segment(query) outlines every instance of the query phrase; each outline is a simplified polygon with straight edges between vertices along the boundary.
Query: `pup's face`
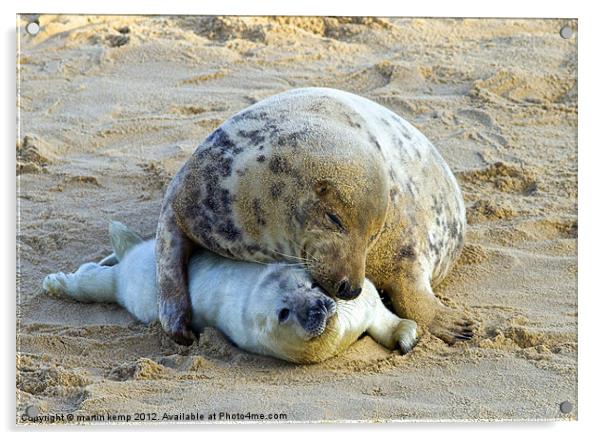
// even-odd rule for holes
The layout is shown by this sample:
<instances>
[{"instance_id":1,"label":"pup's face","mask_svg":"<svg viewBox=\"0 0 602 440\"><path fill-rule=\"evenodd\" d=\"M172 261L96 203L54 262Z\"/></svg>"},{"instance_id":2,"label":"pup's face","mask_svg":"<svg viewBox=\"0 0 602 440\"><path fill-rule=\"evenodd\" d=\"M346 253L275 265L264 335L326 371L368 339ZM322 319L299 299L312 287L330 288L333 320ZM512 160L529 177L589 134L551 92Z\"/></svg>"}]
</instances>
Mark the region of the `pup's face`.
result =
<instances>
[{"instance_id":1,"label":"pup's face","mask_svg":"<svg viewBox=\"0 0 602 440\"><path fill-rule=\"evenodd\" d=\"M311 340L320 336L325 330L329 320L336 312L336 302L324 293L311 279L308 273L300 269L282 266L273 271L266 279L262 288L268 295L273 297L270 302L272 306L265 310L265 318L269 332L274 333L278 339L282 340L286 339L291 344L296 340L301 343Z\"/></svg>"}]
</instances>

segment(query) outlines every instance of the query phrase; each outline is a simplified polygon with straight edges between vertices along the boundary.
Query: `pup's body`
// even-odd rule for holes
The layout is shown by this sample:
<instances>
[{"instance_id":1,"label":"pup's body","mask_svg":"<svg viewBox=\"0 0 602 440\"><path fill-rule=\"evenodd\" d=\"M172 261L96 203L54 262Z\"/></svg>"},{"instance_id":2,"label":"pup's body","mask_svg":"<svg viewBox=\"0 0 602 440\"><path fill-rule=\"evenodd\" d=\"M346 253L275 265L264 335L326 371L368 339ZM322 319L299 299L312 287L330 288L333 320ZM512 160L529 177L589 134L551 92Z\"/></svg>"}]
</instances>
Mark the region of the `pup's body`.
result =
<instances>
[{"instance_id":1,"label":"pup's body","mask_svg":"<svg viewBox=\"0 0 602 440\"><path fill-rule=\"evenodd\" d=\"M340 353L366 331L378 342L390 349L399 346L404 353L409 351L417 341L417 327L414 321L398 318L384 307L376 290L370 281L365 280L362 294L356 300L335 302L312 284L311 276L303 270L284 264L261 265L256 263L238 262L202 250L192 255L188 268L189 289L192 309L192 328L198 332L207 325L217 328L236 344L247 351L271 356L297 363L318 362ZM119 223L111 223L111 240L117 256L106 261L119 261L113 266L87 262L72 274L55 273L47 276L43 284L44 289L52 293L62 293L82 302L116 302L126 309L140 321L148 323L158 320L157 290L154 240L144 241Z\"/></svg>"}]
</instances>

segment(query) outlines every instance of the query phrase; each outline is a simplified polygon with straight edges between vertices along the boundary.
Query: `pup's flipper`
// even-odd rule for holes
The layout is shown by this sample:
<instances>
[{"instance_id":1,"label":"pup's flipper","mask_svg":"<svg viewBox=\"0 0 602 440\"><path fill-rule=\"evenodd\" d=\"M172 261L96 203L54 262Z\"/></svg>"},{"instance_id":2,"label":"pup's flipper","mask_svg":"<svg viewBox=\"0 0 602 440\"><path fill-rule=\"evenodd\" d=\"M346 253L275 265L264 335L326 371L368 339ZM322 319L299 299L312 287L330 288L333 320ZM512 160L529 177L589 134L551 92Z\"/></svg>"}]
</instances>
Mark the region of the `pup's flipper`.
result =
<instances>
[{"instance_id":1,"label":"pup's flipper","mask_svg":"<svg viewBox=\"0 0 602 440\"><path fill-rule=\"evenodd\" d=\"M125 255L130 249L144 241L139 235L120 222L116 221L111 221L109 227L110 240L115 254L110 255L101 261L101 265L106 260L111 261L111 256L114 255L117 261L121 261ZM103 264L107 266L112 264Z\"/></svg>"}]
</instances>

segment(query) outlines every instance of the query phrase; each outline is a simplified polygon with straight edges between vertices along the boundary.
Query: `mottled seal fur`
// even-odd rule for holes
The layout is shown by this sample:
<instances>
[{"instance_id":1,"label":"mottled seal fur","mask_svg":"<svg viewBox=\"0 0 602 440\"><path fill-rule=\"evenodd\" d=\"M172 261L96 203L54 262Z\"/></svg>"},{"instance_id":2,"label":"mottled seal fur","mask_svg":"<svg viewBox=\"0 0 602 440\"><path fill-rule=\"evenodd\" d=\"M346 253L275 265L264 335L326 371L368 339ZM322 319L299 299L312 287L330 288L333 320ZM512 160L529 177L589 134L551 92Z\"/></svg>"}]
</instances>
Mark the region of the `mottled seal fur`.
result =
<instances>
[{"instance_id":1,"label":"mottled seal fur","mask_svg":"<svg viewBox=\"0 0 602 440\"><path fill-rule=\"evenodd\" d=\"M157 274L159 285L159 316L164 329L179 343L191 343L190 306L186 288L186 265L192 249L197 245L229 258L246 261L274 262L279 261L302 262L315 280L332 296L349 300L359 296L365 275L390 297L397 314L414 320L450 344L472 337L474 324L463 312L444 306L431 290L446 275L461 252L466 229L465 209L460 189L450 169L436 149L420 131L391 111L370 100L342 91L323 88L304 88L284 92L261 101L231 117L206 138L174 177L166 192L157 229Z\"/></svg>"},{"instance_id":2,"label":"mottled seal fur","mask_svg":"<svg viewBox=\"0 0 602 440\"><path fill-rule=\"evenodd\" d=\"M192 328L197 332L208 325L217 328L242 349L296 363L312 363L321 361L340 353L366 331L380 343L391 349L399 347L403 353L409 352L417 340L417 326L414 321L400 319L384 307L376 290L370 281L365 280L362 296L352 301L333 300L317 287L305 270L282 263L264 264L236 262L205 250L197 250L191 257L188 267L189 288L192 310ZM44 290L56 294L64 294L79 301L90 302L116 302L125 308L139 320L148 323L158 320L157 292L154 241L144 241L120 223L115 222L110 225L111 241L115 250L115 257L103 261L116 264L112 266L86 262L73 274L56 273L48 275L43 282Z\"/></svg>"}]
</instances>

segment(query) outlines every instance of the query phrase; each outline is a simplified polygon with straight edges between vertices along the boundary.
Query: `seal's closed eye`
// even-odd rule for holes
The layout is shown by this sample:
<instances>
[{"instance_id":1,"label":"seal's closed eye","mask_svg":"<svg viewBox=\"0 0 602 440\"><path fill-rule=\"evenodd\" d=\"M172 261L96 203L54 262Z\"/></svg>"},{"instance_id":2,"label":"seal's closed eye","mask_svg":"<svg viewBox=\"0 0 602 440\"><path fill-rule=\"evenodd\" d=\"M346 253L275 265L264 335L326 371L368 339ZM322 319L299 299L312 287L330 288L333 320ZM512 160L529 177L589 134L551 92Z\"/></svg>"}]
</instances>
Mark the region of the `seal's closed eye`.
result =
<instances>
[{"instance_id":1,"label":"seal's closed eye","mask_svg":"<svg viewBox=\"0 0 602 440\"><path fill-rule=\"evenodd\" d=\"M345 229L340 219L336 214L332 213L327 213L327 216L331 222L332 223L337 226L337 227L343 231L345 231Z\"/></svg>"}]
</instances>

